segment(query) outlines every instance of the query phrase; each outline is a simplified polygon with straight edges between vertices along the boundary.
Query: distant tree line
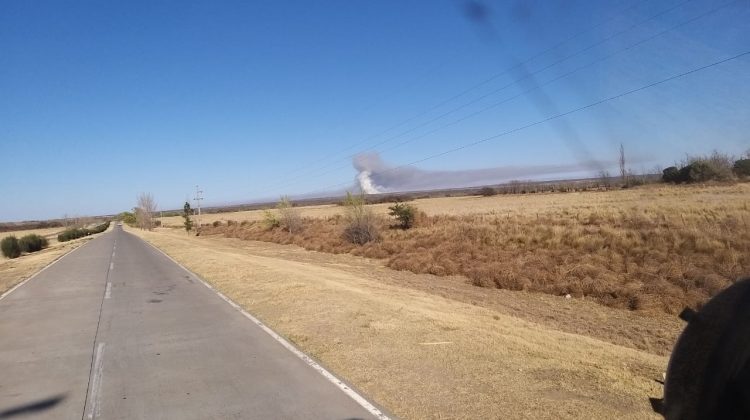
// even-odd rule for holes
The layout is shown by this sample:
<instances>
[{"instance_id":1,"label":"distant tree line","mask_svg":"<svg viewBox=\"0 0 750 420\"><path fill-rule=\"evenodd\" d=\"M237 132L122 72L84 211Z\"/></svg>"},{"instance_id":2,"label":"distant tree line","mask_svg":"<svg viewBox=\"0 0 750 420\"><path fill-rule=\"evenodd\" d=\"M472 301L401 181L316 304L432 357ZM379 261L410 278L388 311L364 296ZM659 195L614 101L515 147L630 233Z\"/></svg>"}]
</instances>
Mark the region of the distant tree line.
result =
<instances>
[{"instance_id":1,"label":"distant tree line","mask_svg":"<svg viewBox=\"0 0 750 420\"><path fill-rule=\"evenodd\" d=\"M689 156L681 162L674 166L670 166L662 171L662 181L675 184L688 183L696 183L712 181L730 181L750 178L750 150L742 158L736 159L729 155L720 153L715 151L711 155L699 156Z\"/></svg>"}]
</instances>

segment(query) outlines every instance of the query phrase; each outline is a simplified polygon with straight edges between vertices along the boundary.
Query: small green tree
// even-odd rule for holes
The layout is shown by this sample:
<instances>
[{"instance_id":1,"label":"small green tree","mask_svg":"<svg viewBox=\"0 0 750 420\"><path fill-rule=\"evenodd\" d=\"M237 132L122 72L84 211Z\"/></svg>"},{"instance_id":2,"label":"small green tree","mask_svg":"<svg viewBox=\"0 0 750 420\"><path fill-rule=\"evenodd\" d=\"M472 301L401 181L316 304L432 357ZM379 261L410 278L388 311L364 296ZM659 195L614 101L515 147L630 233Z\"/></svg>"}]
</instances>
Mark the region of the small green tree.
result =
<instances>
[{"instance_id":1,"label":"small green tree","mask_svg":"<svg viewBox=\"0 0 750 420\"><path fill-rule=\"evenodd\" d=\"M190 205L188 201L186 201L183 207L183 212L182 217L184 218L184 222L183 224L186 231L189 234L193 227L193 222L191 218L192 210Z\"/></svg>"},{"instance_id":2,"label":"small green tree","mask_svg":"<svg viewBox=\"0 0 750 420\"><path fill-rule=\"evenodd\" d=\"M271 230L280 227L281 223L278 217L270 210L266 209L263 215L263 224L266 229Z\"/></svg>"},{"instance_id":3,"label":"small green tree","mask_svg":"<svg viewBox=\"0 0 750 420\"><path fill-rule=\"evenodd\" d=\"M413 206L408 204L402 203L398 203L394 205L389 207L389 215L395 218L398 223L398 227L405 230L413 227L416 219L417 213L417 209Z\"/></svg>"},{"instance_id":4,"label":"small green tree","mask_svg":"<svg viewBox=\"0 0 750 420\"><path fill-rule=\"evenodd\" d=\"M117 217L118 220L128 225L133 226L136 222L136 218L134 213L132 212L127 212L127 211L119 214Z\"/></svg>"}]
</instances>

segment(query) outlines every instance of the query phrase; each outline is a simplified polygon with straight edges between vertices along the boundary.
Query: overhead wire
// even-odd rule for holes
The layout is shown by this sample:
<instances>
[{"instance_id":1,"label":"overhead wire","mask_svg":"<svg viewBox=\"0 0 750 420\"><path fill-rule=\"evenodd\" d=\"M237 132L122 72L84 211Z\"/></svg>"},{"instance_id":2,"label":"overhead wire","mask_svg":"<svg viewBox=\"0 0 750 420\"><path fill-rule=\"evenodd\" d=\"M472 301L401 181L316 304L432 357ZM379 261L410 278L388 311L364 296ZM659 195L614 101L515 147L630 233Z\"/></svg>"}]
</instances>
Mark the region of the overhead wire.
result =
<instances>
[{"instance_id":1,"label":"overhead wire","mask_svg":"<svg viewBox=\"0 0 750 420\"><path fill-rule=\"evenodd\" d=\"M447 104L466 95L480 87L485 85L514 70L537 59L586 33L587 33L607 24L639 6L648 0L640 0L609 17L598 23L578 32L516 64L498 72L462 91L445 99L423 111L362 140L335 153L313 162L314 163L327 160L342 153L360 146L384 134L418 119ZM268 191L298 180L303 179L305 174L291 179L286 179L261 191ZM379 146L389 141L414 131L412 129L368 147L370 148ZM351 154L344 157L338 157L336 161L352 158L356 154ZM329 164L311 170L316 171L328 168ZM673 7L678 7L683 4L695 0L687 0ZM304 168L309 174L310 170L305 165L301 165L300 169ZM455 110L438 117L439 118L452 114ZM433 119L427 123L433 122L438 119ZM414 129L422 128L423 124ZM295 169L292 173L299 171Z\"/></svg>"},{"instance_id":2,"label":"overhead wire","mask_svg":"<svg viewBox=\"0 0 750 420\"><path fill-rule=\"evenodd\" d=\"M484 107L474 112L424 133L401 142L380 152L391 151L407 144L474 117L550 84L567 77L580 71L644 44L669 32L703 18L738 1L734 0L711 9L698 15L659 32L607 55L598 58L545 82L540 85L536 85L515 95ZM676 9L695 0L686 0L676 5L652 15L645 19L596 43L563 58L543 68L523 76L469 103L460 106L429 121L433 122L440 118L450 114L454 111L465 107L526 79L565 61L583 52L612 39L617 36L635 28ZM319 173L306 174L307 179L320 177L349 166L349 162L339 165L330 170ZM357 155L348 155L347 160ZM379 146L388 142L385 141L378 143ZM324 167L317 170L326 169Z\"/></svg>"},{"instance_id":3,"label":"overhead wire","mask_svg":"<svg viewBox=\"0 0 750 420\"><path fill-rule=\"evenodd\" d=\"M530 128L603 104L644 90L649 89L680 78L709 69L734 60L750 55L750 51L746 51L740 53L669 77L599 100L577 108L548 117L487 137L472 142L410 162L405 164L382 170L380 173L388 173L407 168L417 164L463 150ZM351 185L350 181L329 186L324 190L330 190L344 186Z\"/></svg>"}]
</instances>

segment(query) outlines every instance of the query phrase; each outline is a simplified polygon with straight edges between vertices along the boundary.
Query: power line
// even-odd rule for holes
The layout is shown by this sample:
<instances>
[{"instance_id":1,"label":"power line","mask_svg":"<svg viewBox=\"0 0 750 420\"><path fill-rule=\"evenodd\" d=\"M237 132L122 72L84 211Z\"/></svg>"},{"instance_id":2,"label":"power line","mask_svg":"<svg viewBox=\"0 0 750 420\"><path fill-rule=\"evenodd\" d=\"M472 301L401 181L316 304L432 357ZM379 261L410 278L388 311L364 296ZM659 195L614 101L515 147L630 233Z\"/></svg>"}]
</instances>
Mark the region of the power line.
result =
<instances>
[{"instance_id":1,"label":"power line","mask_svg":"<svg viewBox=\"0 0 750 420\"><path fill-rule=\"evenodd\" d=\"M536 85L515 95L489 105L467 115L414 137L410 138L391 147L380 152L390 151L422 138L426 137L448 127L452 126L509 102L515 99L565 78L582 70L612 58L615 56L630 50L678 28L694 22L718 11L735 3L740 0L735 0L719 6L650 36L621 49L609 54L591 61L570 71L556 77L540 85ZM527 74L511 83L505 86L479 98L483 99L491 94L503 89L544 70L551 66L548 66L531 74ZM309 175L308 178L317 178L331 173L346 167L350 164L346 163L337 166L330 170L320 173ZM644 23L656 17L672 10L693 0L687 0L676 6L651 17L633 26L629 29ZM558 63L571 57L571 55L557 62ZM350 155L349 158L353 157L355 155ZM463 105L457 109L465 107ZM617 34L624 33L622 31ZM429 121L435 121L435 119Z\"/></svg>"},{"instance_id":2,"label":"power line","mask_svg":"<svg viewBox=\"0 0 750 420\"><path fill-rule=\"evenodd\" d=\"M408 163L384 170L380 173L386 173L409 167L416 164L459 151L527 129L594 107L668 82L732 61L748 55L750 55L750 51L746 51L736 55L675 75L642 86L571 110L561 113L518 127L514 128L498 134L480 139L470 143L416 160ZM351 184L350 180L349 182L341 183L330 186L325 189L333 189Z\"/></svg>"},{"instance_id":3,"label":"power line","mask_svg":"<svg viewBox=\"0 0 750 420\"><path fill-rule=\"evenodd\" d=\"M576 33L570 36L554 45L539 52L519 63L494 74L480 82L444 100L422 112L387 128L339 151L317 160L312 163L323 161L364 144L388 132L411 122L465 95L530 62L589 32L614 20L645 2L647 0L640 0L603 21ZM290 179L289 178L261 191L262 192L269 191L278 187L303 178L305 176L297 176ZM425 125L425 123L417 127L390 138L383 142L377 143L369 147L376 147L415 130ZM632 27L611 36L595 45L586 48L589 49L633 28ZM687 0L662 13L667 12L693 0ZM330 164L312 170L315 171L328 168ZM458 110L456 109L438 117L438 119ZM554 63L538 71L542 71L556 64ZM355 155L348 155L343 159L349 159ZM572 57L570 56L557 62L558 63ZM461 107L462 108L476 102L474 101ZM433 119L426 123L429 124L437 119ZM306 168L307 164L300 167ZM342 159L337 157L336 161ZM483 99L486 95L477 100ZM490 94L498 92L494 91Z\"/></svg>"}]
</instances>

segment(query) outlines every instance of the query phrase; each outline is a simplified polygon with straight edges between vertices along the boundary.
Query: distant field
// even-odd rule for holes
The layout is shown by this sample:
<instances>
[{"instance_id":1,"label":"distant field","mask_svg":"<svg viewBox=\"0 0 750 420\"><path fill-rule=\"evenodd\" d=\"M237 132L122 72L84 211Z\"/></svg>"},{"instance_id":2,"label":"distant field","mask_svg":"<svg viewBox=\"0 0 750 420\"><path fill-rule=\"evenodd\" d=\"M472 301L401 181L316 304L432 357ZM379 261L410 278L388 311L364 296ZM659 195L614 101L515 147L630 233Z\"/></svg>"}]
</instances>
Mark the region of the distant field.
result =
<instances>
[{"instance_id":1,"label":"distant field","mask_svg":"<svg viewBox=\"0 0 750 420\"><path fill-rule=\"evenodd\" d=\"M348 253L386 260L391 268L441 275L464 275L475 285L591 298L604 305L639 311L677 313L685 306L698 306L739 277L750 274L750 183L727 186L654 186L617 191L460 197L417 200L410 202L429 216L422 225L407 231L389 229L386 217L380 221L382 240L362 246L350 244L342 237L344 208L336 205L305 207L299 210L305 219L303 232L292 235L280 229L269 230L260 223L264 212L256 211L205 215L201 223L222 222L221 227L208 229L205 234L214 233L244 239L296 244L311 250L335 253ZM377 213L385 216L389 204L371 205ZM181 218L171 218L164 221L164 226L179 226ZM226 226L228 220L248 223Z\"/></svg>"},{"instance_id":2,"label":"distant field","mask_svg":"<svg viewBox=\"0 0 750 420\"><path fill-rule=\"evenodd\" d=\"M650 186L638 188L603 192L582 192L498 195L489 197L473 196L418 199L409 202L429 215L451 215L529 213L547 213L563 210L585 214L593 210L608 209L647 208L662 208L666 210L684 207L683 211L698 208L718 208L727 203L730 207L741 208L746 203L750 203L750 184L739 184L732 186ZM249 211L205 214L201 216L201 223L211 223L215 221L259 221L263 219L264 210L251 210ZM316 205L300 207L301 216L311 218L327 218L343 213L343 207L338 205ZM160 218L164 226L181 226L184 218L177 216ZM369 205L379 214L386 215L392 203Z\"/></svg>"}]
</instances>

